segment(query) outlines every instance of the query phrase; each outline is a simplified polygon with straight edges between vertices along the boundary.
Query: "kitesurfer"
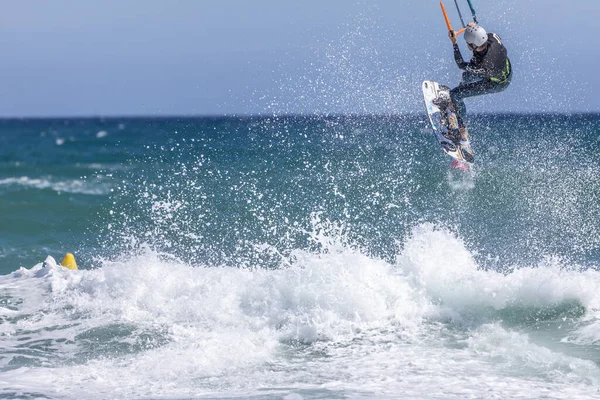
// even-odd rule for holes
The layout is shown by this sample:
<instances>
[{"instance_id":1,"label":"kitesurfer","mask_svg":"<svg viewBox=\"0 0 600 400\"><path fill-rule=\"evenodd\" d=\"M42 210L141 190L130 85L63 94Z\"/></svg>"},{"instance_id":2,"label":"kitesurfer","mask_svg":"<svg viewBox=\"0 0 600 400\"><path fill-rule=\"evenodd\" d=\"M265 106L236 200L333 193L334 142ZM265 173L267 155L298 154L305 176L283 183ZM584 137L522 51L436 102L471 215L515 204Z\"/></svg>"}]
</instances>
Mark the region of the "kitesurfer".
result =
<instances>
[{"instance_id":1,"label":"kitesurfer","mask_svg":"<svg viewBox=\"0 0 600 400\"><path fill-rule=\"evenodd\" d=\"M450 91L450 97L455 107L458 117L459 126L464 130L464 119L466 115L466 107L463 100L469 97L500 92L504 90L509 86L512 75L512 69L510 61L507 55L507 51L498 35L494 33L488 33L480 26L471 21L465 28L464 37L468 47L474 54L469 62L464 61L457 43L456 32L452 30L449 31L449 37L453 44L455 61L460 69L464 70L460 84ZM440 106L448 99L437 98L434 102Z\"/></svg>"}]
</instances>

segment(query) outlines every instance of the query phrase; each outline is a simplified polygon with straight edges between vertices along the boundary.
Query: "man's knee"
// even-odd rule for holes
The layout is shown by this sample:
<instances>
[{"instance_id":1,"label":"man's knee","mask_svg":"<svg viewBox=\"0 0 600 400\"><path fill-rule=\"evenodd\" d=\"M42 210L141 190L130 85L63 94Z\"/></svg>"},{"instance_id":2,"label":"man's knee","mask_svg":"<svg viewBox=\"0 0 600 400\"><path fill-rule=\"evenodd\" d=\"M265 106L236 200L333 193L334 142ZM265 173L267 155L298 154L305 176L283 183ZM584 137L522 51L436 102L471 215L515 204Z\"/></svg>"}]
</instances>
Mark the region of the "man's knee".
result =
<instances>
[{"instance_id":1,"label":"man's knee","mask_svg":"<svg viewBox=\"0 0 600 400\"><path fill-rule=\"evenodd\" d=\"M459 87L457 87L450 90L450 96L453 101L456 100L460 100L459 91Z\"/></svg>"},{"instance_id":2,"label":"man's knee","mask_svg":"<svg viewBox=\"0 0 600 400\"><path fill-rule=\"evenodd\" d=\"M469 72L463 72L462 77L462 82L464 82L466 84L470 84L482 81L483 79L482 77Z\"/></svg>"}]
</instances>

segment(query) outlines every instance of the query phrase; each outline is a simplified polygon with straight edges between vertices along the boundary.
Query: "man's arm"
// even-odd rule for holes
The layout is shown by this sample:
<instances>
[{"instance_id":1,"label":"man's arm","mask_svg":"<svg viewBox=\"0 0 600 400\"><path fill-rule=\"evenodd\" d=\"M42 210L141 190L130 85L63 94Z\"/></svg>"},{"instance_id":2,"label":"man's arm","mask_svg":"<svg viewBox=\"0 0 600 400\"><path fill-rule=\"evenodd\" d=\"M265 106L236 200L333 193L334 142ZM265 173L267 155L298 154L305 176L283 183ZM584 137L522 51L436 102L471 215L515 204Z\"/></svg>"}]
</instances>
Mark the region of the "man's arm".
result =
<instances>
[{"instance_id":1,"label":"man's arm","mask_svg":"<svg viewBox=\"0 0 600 400\"><path fill-rule=\"evenodd\" d=\"M493 71L485 68L481 66L470 65L473 63L469 63L468 65L467 63L464 69L468 72L472 74L477 76L486 77L486 78L491 76Z\"/></svg>"},{"instance_id":2,"label":"man's arm","mask_svg":"<svg viewBox=\"0 0 600 400\"><path fill-rule=\"evenodd\" d=\"M449 37L453 45L454 53L455 60L459 69L464 69L467 67L468 63L465 62L461 55L459 47L457 43L456 32L452 30L450 30L448 34Z\"/></svg>"},{"instance_id":3,"label":"man's arm","mask_svg":"<svg viewBox=\"0 0 600 400\"><path fill-rule=\"evenodd\" d=\"M455 43L453 45L454 51L454 55L455 61L459 69L466 69L468 65L468 63L464 61L458 45L459 44Z\"/></svg>"}]
</instances>

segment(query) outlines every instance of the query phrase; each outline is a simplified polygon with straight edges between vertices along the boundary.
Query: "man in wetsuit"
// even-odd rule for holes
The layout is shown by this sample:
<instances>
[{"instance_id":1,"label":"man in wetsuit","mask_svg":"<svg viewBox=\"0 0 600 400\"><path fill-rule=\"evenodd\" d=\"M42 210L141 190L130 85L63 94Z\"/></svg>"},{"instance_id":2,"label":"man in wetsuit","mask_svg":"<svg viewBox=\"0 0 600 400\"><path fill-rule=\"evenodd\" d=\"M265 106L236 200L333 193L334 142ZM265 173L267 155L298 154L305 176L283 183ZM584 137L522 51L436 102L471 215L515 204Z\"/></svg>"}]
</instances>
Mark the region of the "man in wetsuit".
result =
<instances>
[{"instance_id":1,"label":"man in wetsuit","mask_svg":"<svg viewBox=\"0 0 600 400\"><path fill-rule=\"evenodd\" d=\"M451 100L455 106L461 131L461 136L465 136L466 132L463 120L466 115L466 107L463 100L469 97L498 92L502 91L509 86L512 74L511 63L507 56L507 51L498 35L494 33L488 33L481 27L472 22L465 29L464 37L469 49L473 52L473 56L468 63L464 61L458 46L455 31L450 31L449 36L453 44L455 60L459 68L465 70L460 85L450 91ZM435 103L443 105L445 99L436 99Z\"/></svg>"}]
</instances>

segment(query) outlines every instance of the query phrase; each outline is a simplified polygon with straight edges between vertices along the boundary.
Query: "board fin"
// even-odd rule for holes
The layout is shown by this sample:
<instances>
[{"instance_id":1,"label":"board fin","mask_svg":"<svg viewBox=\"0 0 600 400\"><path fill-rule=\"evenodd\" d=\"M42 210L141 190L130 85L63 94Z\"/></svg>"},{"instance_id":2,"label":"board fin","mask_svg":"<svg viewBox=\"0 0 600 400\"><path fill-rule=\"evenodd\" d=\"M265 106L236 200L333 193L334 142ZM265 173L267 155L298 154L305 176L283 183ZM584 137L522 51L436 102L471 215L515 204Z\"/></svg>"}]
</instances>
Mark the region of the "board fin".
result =
<instances>
[{"instance_id":1,"label":"board fin","mask_svg":"<svg viewBox=\"0 0 600 400\"><path fill-rule=\"evenodd\" d=\"M453 160L450 165L451 168L462 170L469 170L470 168L469 164L457 160Z\"/></svg>"}]
</instances>

